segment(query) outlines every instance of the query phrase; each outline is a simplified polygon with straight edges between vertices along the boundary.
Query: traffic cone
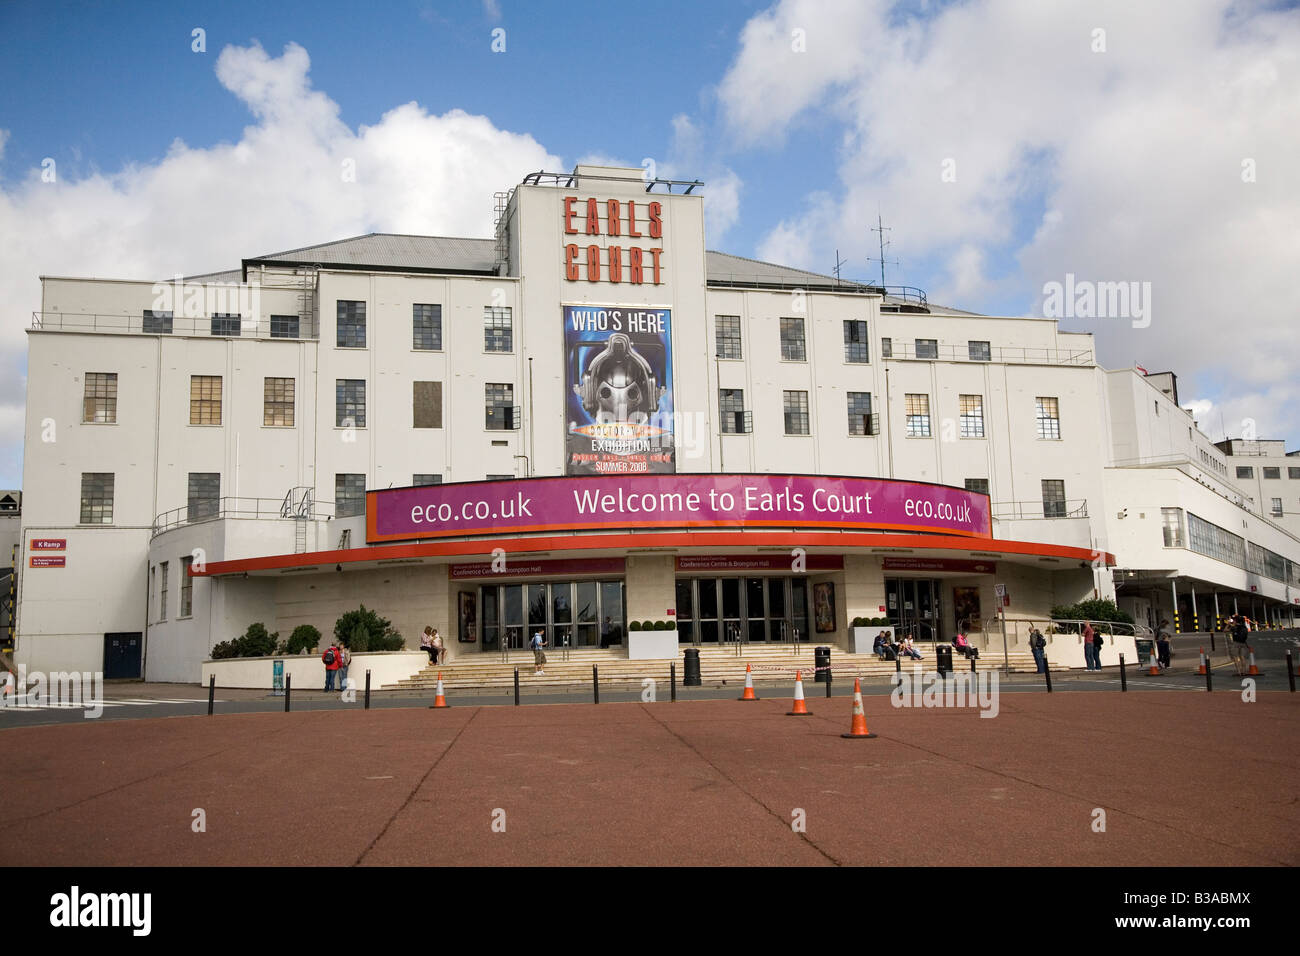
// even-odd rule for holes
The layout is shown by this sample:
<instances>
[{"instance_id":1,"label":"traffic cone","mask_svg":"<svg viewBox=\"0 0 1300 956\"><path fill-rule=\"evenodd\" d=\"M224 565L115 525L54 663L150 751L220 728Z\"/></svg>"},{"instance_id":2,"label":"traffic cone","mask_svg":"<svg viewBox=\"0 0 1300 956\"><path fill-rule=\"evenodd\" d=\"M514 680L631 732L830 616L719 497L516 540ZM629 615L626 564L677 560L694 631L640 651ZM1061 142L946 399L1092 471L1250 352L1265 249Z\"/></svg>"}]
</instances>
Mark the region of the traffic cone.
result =
<instances>
[{"instance_id":1,"label":"traffic cone","mask_svg":"<svg viewBox=\"0 0 1300 956\"><path fill-rule=\"evenodd\" d=\"M1148 676L1160 676L1160 670L1154 651L1150 658L1150 664L1148 672Z\"/></svg>"},{"instance_id":2,"label":"traffic cone","mask_svg":"<svg viewBox=\"0 0 1300 956\"><path fill-rule=\"evenodd\" d=\"M755 701L759 700L755 693L752 678L752 665L747 664L746 669L746 676L743 694L739 700L744 701Z\"/></svg>"},{"instance_id":3,"label":"traffic cone","mask_svg":"<svg viewBox=\"0 0 1300 956\"><path fill-rule=\"evenodd\" d=\"M801 678L801 671L797 671L792 710L786 714L789 716L812 716L811 712L807 708Z\"/></svg>"},{"instance_id":4,"label":"traffic cone","mask_svg":"<svg viewBox=\"0 0 1300 956\"><path fill-rule=\"evenodd\" d=\"M855 678L853 713L850 733L840 735L844 738L853 739L863 739L874 738L878 736L868 731L862 700L859 678Z\"/></svg>"},{"instance_id":5,"label":"traffic cone","mask_svg":"<svg viewBox=\"0 0 1300 956\"><path fill-rule=\"evenodd\" d=\"M441 709L450 707L446 701L441 671L439 673L436 687L435 700L434 704L428 709Z\"/></svg>"},{"instance_id":6,"label":"traffic cone","mask_svg":"<svg viewBox=\"0 0 1300 956\"><path fill-rule=\"evenodd\" d=\"M1206 658L1203 647L1200 650L1200 664L1197 673L1199 675L1205 675L1207 670Z\"/></svg>"},{"instance_id":7,"label":"traffic cone","mask_svg":"<svg viewBox=\"0 0 1300 956\"><path fill-rule=\"evenodd\" d=\"M1262 676L1256 664L1253 648L1248 648L1249 654L1249 663L1248 676Z\"/></svg>"}]
</instances>

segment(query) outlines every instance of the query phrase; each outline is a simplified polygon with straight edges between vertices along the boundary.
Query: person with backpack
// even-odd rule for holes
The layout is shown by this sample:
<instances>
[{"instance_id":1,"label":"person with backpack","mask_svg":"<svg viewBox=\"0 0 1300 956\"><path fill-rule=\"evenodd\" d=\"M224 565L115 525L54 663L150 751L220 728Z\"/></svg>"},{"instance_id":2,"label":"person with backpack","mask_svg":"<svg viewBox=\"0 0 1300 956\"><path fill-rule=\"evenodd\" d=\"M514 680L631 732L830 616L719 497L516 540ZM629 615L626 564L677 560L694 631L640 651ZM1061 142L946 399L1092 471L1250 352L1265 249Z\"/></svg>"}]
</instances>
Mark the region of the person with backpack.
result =
<instances>
[{"instance_id":1,"label":"person with backpack","mask_svg":"<svg viewBox=\"0 0 1300 956\"><path fill-rule=\"evenodd\" d=\"M530 648L534 651L535 667L535 676L545 676L544 666L546 662L546 656L543 649L546 645L542 629L538 629L533 636L530 642Z\"/></svg>"},{"instance_id":2,"label":"person with backpack","mask_svg":"<svg viewBox=\"0 0 1300 956\"><path fill-rule=\"evenodd\" d=\"M1094 631L1093 638L1094 649L1093 652L1093 658L1096 670L1100 671L1102 667L1100 660L1100 654L1104 646L1104 635L1099 631Z\"/></svg>"},{"instance_id":3,"label":"person with backpack","mask_svg":"<svg viewBox=\"0 0 1300 956\"><path fill-rule=\"evenodd\" d=\"M1238 676L1243 676L1247 673L1248 651L1249 629L1242 615L1238 614L1235 618L1231 631L1232 635L1232 651L1235 668Z\"/></svg>"},{"instance_id":4,"label":"person with backpack","mask_svg":"<svg viewBox=\"0 0 1300 956\"><path fill-rule=\"evenodd\" d=\"M325 692L331 692L334 688L335 677L340 666L340 653L336 644L332 644L321 656L326 669Z\"/></svg>"},{"instance_id":5,"label":"person with backpack","mask_svg":"<svg viewBox=\"0 0 1300 956\"><path fill-rule=\"evenodd\" d=\"M1171 638L1169 620L1162 619L1156 634L1157 650L1157 661L1161 668L1168 668L1171 664Z\"/></svg>"},{"instance_id":6,"label":"person with backpack","mask_svg":"<svg viewBox=\"0 0 1300 956\"><path fill-rule=\"evenodd\" d=\"M1030 645L1036 665L1036 673L1044 673L1046 669L1045 656L1046 639L1041 632L1035 627L1031 630L1030 637Z\"/></svg>"}]
</instances>

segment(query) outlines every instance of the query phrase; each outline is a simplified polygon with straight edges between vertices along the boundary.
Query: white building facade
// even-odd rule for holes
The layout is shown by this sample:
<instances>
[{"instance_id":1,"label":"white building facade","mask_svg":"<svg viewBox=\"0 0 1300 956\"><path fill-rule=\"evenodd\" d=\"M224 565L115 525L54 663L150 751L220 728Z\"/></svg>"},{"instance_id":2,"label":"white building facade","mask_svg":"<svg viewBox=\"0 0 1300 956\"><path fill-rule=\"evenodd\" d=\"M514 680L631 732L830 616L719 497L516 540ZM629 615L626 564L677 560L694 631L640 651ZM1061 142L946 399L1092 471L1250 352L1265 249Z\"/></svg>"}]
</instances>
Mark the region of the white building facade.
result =
<instances>
[{"instance_id":1,"label":"white building facade","mask_svg":"<svg viewBox=\"0 0 1300 956\"><path fill-rule=\"evenodd\" d=\"M643 181L640 171L581 166L569 175L535 174L500 199L495 239L373 235L244 260L239 270L164 283L43 277L42 307L30 331L16 656L29 666L193 682L211 648L259 621L284 636L304 622L331 636L336 617L362 603L388 617L413 647L426 623L447 634L452 659L493 650L541 628L553 643L613 645L634 656L672 656L678 644L801 640L847 647L852 619L885 617L925 638L948 641L958 628L986 631L999 610L994 585L1006 586L1005 614L1044 618L1053 606L1115 596L1145 625L1199 595L1179 616L1185 630L1215 597L1257 603L1251 616L1288 623L1299 600L1300 541L1275 519L1236 503L1247 492L1222 468L1225 458L1169 395L1135 371L1099 368L1090 334L1062 332L1054 320L985 316L932 306L915 290L887 290L706 250L699 184ZM667 621L671 636L634 629L642 621Z\"/></svg>"}]
</instances>

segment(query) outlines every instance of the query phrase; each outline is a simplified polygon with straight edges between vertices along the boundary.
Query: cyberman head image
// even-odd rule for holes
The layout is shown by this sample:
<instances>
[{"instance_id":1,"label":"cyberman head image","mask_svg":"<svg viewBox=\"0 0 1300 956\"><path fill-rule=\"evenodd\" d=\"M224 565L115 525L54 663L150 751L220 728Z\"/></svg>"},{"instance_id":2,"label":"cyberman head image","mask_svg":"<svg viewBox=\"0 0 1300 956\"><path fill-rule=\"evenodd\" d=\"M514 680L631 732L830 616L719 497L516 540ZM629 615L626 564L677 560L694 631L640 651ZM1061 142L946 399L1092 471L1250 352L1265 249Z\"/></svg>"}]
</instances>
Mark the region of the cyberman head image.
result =
<instances>
[{"instance_id":1,"label":"cyberman head image","mask_svg":"<svg viewBox=\"0 0 1300 956\"><path fill-rule=\"evenodd\" d=\"M582 375L582 382L573 386L581 400L584 410L591 414L597 424L620 423L648 424L650 417L657 409L666 388L657 384L648 361L637 352L626 334L614 333L609 338L606 348L593 358Z\"/></svg>"}]
</instances>

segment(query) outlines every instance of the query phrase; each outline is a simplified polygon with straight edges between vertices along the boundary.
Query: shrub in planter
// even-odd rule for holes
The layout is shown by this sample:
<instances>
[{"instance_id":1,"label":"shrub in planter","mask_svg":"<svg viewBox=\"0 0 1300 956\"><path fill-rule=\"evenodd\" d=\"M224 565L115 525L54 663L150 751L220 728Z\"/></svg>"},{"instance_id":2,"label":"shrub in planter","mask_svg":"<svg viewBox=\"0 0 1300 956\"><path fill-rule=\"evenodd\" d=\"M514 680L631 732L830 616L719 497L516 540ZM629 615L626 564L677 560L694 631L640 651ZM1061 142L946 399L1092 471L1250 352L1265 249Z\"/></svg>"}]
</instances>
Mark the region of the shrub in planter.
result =
<instances>
[{"instance_id":1,"label":"shrub in planter","mask_svg":"<svg viewBox=\"0 0 1300 956\"><path fill-rule=\"evenodd\" d=\"M876 622L874 619L870 619L860 616L853 619L851 625L853 627L867 627L872 625Z\"/></svg>"},{"instance_id":2,"label":"shrub in planter","mask_svg":"<svg viewBox=\"0 0 1300 956\"><path fill-rule=\"evenodd\" d=\"M279 633L268 633L263 623L258 622L250 625L244 635L232 642L235 652L232 656L245 657L262 656L274 654L277 646Z\"/></svg>"},{"instance_id":3,"label":"shrub in planter","mask_svg":"<svg viewBox=\"0 0 1300 956\"><path fill-rule=\"evenodd\" d=\"M210 659L217 660L234 658L238 656L237 649L232 642L226 641L215 644L210 652Z\"/></svg>"},{"instance_id":4,"label":"shrub in planter","mask_svg":"<svg viewBox=\"0 0 1300 956\"><path fill-rule=\"evenodd\" d=\"M285 645L283 653L291 655L297 655L318 645L320 638L320 631L310 624L303 624L295 628Z\"/></svg>"},{"instance_id":5,"label":"shrub in planter","mask_svg":"<svg viewBox=\"0 0 1300 956\"><path fill-rule=\"evenodd\" d=\"M654 630L654 622L649 620L645 620L641 622L641 630Z\"/></svg>"},{"instance_id":6,"label":"shrub in planter","mask_svg":"<svg viewBox=\"0 0 1300 956\"><path fill-rule=\"evenodd\" d=\"M667 620L662 620L657 622L656 623L656 630L666 631L675 630L675 623Z\"/></svg>"},{"instance_id":7,"label":"shrub in planter","mask_svg":"<svg viewBox=\"0 0 1300 956\"><path fill-rule=\"evenodd\" d=\"M391 622L379 616L376 612L361 605L359 610L346 612L336 621L334 632L335 640L355 653L361 651L389 651L402 649L404 642L400 634L391 627ZM365 647L357 646L364 642ZM357 644L352 643L355 638Z\"/></svg>"},{"instance_id":8,"label":"shrub in planter","mask_svg":"<svg viewBox=\"0 0 1300 956\"><path fill-rule=\"evenodd\" d=\"M641 631L641 623L634 620L628 623L628 631Z\"/></svg>"}]
</instances>

